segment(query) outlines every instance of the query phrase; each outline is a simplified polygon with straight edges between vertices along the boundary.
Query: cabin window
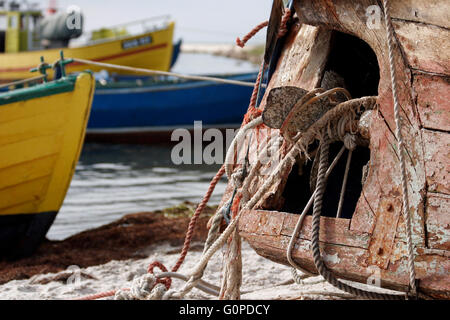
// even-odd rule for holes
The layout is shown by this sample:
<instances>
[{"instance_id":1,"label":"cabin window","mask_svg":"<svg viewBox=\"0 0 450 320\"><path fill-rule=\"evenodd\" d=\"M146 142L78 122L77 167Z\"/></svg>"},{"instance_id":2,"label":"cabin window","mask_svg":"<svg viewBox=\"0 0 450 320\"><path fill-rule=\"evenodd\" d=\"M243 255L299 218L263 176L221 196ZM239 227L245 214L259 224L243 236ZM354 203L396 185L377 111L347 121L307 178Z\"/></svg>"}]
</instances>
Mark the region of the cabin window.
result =
<instances>
[{"instance_id":1,"label":"cabin window","mask_svg":"<svg viewBox=\"0 0 450 320\"><path fill-rule=\"evenodd\" d=\"M7 16L5 15L0 14L0 31L6 31L7 27Z\"/></svg>"},{"instance_id":2,"label":"cabin window","mask_svg":"<svg viewBox=\"0 0 450 320\"><path fill-rule=\"evenodd\" d=\"M334 71L344 79L346 89L350 92L353 98L377 95L380 76L378 63L376 55L372 50L369 45L360 39L350 35L335 31L332 37L331 48L325 71ZM313 182L317 169L314 164L314 154L318 146L317 142L309 148L313 159L307 161L303 158L298 158L286 182L281 194L284 201L281 208L268 208L286 212L300 214L303 210L313 193ZM353 152L341 218L351 219L361 194L370 159L370 148L359 145ZM322 216L336 217L348 151L346 150L328 179L323 203ZM329 164L335 158L342 146L342 142L335 142L330 147ZM312 207L308 213L312 215Z\"/></svg>"},{"instance_id":3,"label":"cabin window","mask_svg":"<svg viewBox=\"0 0 450 320\"><path fill-rule=\"evenodd\" d=\"M6 32L7 28L7 16L5 15L0 14L0 53L4 53L5 51Z\"/></svg>"},{"instance_id":4,"label":"cabin window","mask_svg":"<svg viewBox=\"0 0 450 320\"><path fill-rule=\"evenodd\" d=\"M22 15L21 18L20 25L20 29L23 30L27 30L28 25L27 20L28 22L28 16L26 15Z\"/></svg>"},{"instance_id":5,"label":"cabin window","mask_svg":"<svg viewBox=\"0 0 450 320\"><path fill-rule=\"evenodd\" d=\"M14 29L16 29L18 26L18 21L17 16L10 16L9 19L9 28Z\"/></svg>"}]
</instances>

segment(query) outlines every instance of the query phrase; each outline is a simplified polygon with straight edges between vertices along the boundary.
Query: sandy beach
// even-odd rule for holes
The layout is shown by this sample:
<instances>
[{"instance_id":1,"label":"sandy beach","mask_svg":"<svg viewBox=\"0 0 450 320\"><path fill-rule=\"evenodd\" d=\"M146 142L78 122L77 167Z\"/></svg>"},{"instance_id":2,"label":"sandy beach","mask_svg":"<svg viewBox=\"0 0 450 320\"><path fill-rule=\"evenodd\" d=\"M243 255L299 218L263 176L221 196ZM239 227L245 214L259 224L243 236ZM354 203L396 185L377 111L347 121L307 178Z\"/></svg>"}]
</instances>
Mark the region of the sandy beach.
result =
<instances>
[{"instance_id":1,"label":"sandy beach","mask_svg":"<svg viewBox=\"0 0 450 320\"><path fill-rule=\"evenodd\" d=\"M146 273L147 267L151 262L160 261L170 269L178 259L192 207L188 203L176 207L151 213L141 213L128 215L117 221L102 227L86 231L62 241L46 241L32 257L12 262L0 261L0 299L11 300L29 300L48 299L52 300L73 299L106 291L130 287L133 279ZM257 255L244 240L242 248L243 270L242 299L285 300L300 299L353 299L356 298L335 288L323 281L320 276L306 279L301 286L293 282L290 267L272 262ZM194 235L194 241L184 263L179 271L186 276L200 259L206 234L206 224L215 208L209 206L200 219ZM203 279L220 287L223 265L223 249L214 255L205 272ZM217 298L194 288L185 298L205 300ZM185 282L174 278L172 289L180 289Z\"/></svg>"}]
</instances>

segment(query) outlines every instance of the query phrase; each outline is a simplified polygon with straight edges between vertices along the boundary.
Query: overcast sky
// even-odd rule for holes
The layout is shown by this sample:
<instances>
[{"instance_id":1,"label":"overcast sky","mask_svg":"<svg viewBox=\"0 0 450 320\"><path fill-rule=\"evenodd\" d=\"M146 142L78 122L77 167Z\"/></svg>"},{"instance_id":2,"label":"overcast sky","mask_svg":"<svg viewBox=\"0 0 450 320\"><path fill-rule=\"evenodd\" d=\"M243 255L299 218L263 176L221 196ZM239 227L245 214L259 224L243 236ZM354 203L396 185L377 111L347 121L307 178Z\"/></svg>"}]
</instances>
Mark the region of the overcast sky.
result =
<instances>
[{"instance_id":1,"label":"overcast sky","mask_svg":"<svg viewBox=\"0 0 450 320\"><path fill-rule=\"evenodd\" d=\"M182 38L186 42L234 42L237 36L241 37L255 26L269 17L272 0L143 0L57 0L58 6L64 9L73 4L80 7L85 17L85 31L155 16L169 14L176 21L176 38ZM29 3L39 3L42 8L47 8L49 0L28 0ZM261 31L254 42L264 42L265 32Z\"/></svg>"}]
</instances>

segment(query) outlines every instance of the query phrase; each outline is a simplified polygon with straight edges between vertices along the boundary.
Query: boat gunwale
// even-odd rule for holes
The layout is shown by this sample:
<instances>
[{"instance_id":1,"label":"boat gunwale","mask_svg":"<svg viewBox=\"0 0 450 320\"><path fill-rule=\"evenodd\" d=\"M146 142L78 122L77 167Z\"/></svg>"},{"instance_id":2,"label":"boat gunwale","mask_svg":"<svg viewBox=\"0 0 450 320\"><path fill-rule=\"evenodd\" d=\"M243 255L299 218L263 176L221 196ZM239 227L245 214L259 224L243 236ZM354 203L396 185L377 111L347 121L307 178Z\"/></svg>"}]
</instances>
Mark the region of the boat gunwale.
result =
<instances>
[{"instance_id":1,"label":"boat gunwale","mask_svg":"<svg viewBox=\"0 0 450 320\"><path fill-rule=\"evenodd\" d=\"M218 83L211 81L205 81L189 80L187 81L180 81L168 82L164 84L157 84L157 82L153 83L145 84L141 87L135 87L137 82L131 82L129 87L108 87L108 85L104 86L100 88L96 87L96 95L118 94L139 93L155 92L166 91L178 90L183 89L189 89L201 87L212 86L229 85L231 84ZM222 78L226 79L239 80L241 81L246 80L255 80L257 76L257 72L252 73L227 75Z\"/></svg>"},{"instance_id":2,"label":"boat gunwale","mask_svg":"<svg viewBox=\"0 0 450 320\"><path fill-rule=\"evenodd\" d=\"M64 77L60 79L45 83L25 88L16 89L11 91L0 93L0 106L7 105L13 103L39 98L46 97L57 94L71 92L74 90L76 82L76 77L71 75L70 76Z\"/></svg>"}]
</instances>

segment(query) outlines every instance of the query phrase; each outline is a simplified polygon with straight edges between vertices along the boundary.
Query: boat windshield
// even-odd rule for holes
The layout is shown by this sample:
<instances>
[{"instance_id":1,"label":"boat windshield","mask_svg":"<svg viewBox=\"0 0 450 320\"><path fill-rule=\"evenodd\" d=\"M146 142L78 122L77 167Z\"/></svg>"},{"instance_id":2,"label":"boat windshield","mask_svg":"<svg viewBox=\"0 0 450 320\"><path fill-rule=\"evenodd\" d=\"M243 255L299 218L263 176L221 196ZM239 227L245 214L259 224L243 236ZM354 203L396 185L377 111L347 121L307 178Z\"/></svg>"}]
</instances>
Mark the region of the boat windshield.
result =
<instances>
[{"instance_id":1,"label":"boat windshield","mask_svg":"<svg viewBox=\"0 0 450 320\"><path fill-rule=\"evenodd\" d=\"M23 51L29 51L41 49L40 28L41 14L37 11L0 11L0 53L13 53Z\"/></svg>"},{"instance_id":2,"label":"boat windshield","mask_svg":"<svg viewBox=\"0 0 450 320\"><path fill-rule=\"evenodd\" d=\"M130 22L96 30L86 32L79 38L75 41L71 41L71 47L75 47L86 44L90 45L122 38L149 32L152 32L165 29L168 27L171 17L168 15L162 15Z\"/></svg>"},{"instance_id":3,"label":"boat windshield","mask_svg":"<svg viewBox=\"0 0 450 320\"><path fill-rule=\"evenodd\" d=\"M4 53L5 51L6 32L7 28L7 18L6 14L4 14L0 13L0 53Z\"/></svg>"}]
</instances>

